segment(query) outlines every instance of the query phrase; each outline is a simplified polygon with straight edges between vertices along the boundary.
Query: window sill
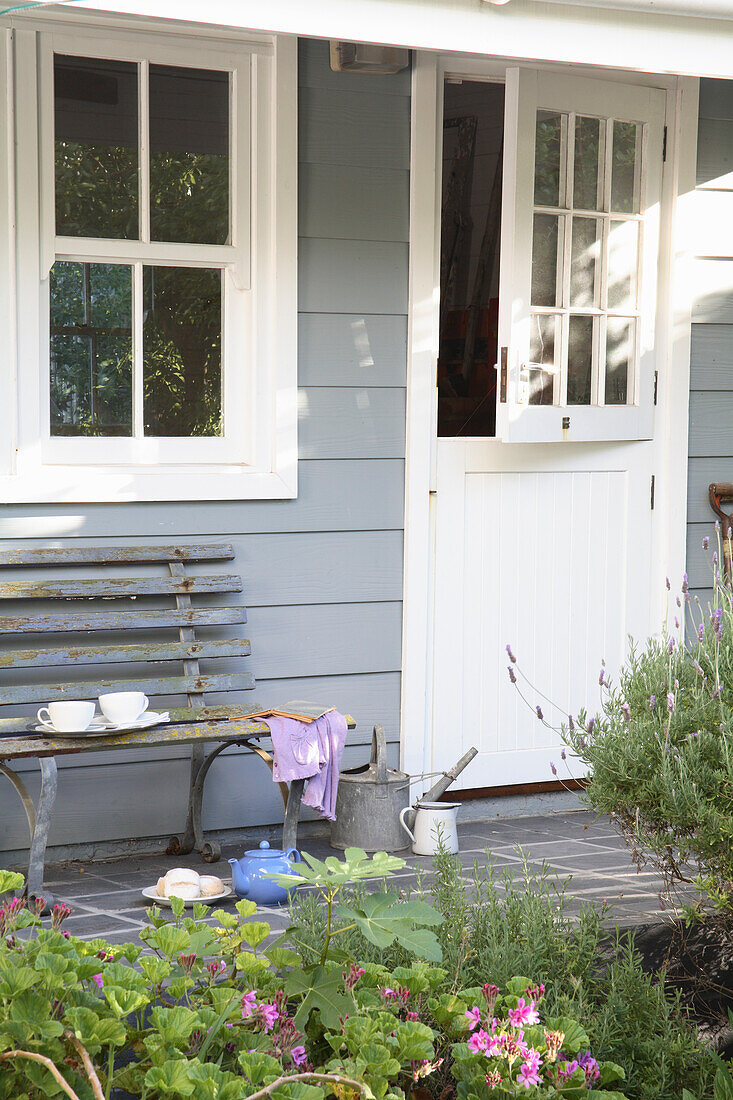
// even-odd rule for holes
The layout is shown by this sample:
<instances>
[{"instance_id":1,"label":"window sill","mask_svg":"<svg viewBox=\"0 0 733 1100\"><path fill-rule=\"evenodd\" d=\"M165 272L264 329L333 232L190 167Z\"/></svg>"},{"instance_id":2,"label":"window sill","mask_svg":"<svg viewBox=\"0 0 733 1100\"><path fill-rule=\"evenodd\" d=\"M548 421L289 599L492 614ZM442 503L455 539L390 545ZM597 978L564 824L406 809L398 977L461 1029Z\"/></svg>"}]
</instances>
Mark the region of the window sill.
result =
<instances>
[{"instance_id":1,"label":"window sill","mask_svg":"<svg viewBox=\"0 0 733 1100\"><path fill-rule=\"evenodd\" d=\"M149 470L131 467L91 467L45 466L32 473L0 476L0 499L4 504L54 503L123 503L165 501L179 501L292 499L297 496L297 469L294 462L290 468L279 471L267 471L229 465L157 467Z\"/></svg>"}]
</instances>

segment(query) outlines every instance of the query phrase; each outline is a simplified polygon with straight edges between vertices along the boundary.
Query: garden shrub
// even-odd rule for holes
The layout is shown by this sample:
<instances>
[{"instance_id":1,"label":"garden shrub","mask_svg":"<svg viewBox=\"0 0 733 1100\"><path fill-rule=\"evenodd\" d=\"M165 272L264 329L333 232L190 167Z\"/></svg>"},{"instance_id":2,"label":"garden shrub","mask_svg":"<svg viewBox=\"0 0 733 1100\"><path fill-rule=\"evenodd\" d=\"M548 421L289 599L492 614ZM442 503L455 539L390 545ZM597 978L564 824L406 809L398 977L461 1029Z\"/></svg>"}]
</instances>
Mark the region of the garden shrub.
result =
<instances>
[{"instance_id":1,"label":"garden shrub","mask_svg":"<svg viewBox=\"0 0 733 1100\"><path fill-rule=\"evenodd\" d=\"M597 812L610 816L628 840L639 862L648 862L663 875L669 889L696 886L702 905L724 912L733 909L733 594L720 578L715 551L713 603L706 610L690 598L685 579L676 601L675 631L651 638L641 647L633 647L614 685L600 669L601 711L592 717L584 712L563 730L566 742L588 767L587 801Z\"/></svg>"},{"instance_id":2,"label":"garden shrub","mask_svg":"<svg viewBox=\"0 0 733 1100\"><path fill-rule=\"evenodd\" d=\"M524 860L517 873L476 864L467 883L460 859L441 848L434 860L435 874L419 886L421 896L435 905L445 919L436 930L443 952L443 993L462 996L461 990L490 982L505 988L517 973L527 973L544 986L544 1012L551 1016L569 1016L582 1021L595 1057L624 1066L627 1076L622 1090L630 1100L679 1100L682 1086L701 1097L711 1095L715 1065L713 1057L699 1040L679 997L666 989L663 978L646 975L628 933L612 943L603 921L609 910L585 903L574 908L568 878L563 879L544 865L535 871ZM307 956L323 937L326 917L324 907L305 894L293 900L294 941ZM341 945L350 953L377 965L381 953L345 920L335 927L344 929ZM409 957L395 944L382 957L392 971L409 964ZM352 895L358 899L362 890L356 888Z\"/></svg>"},{"instance_id":3,"label":"garden shrub","mask_svg":"<svg viewBox=\"0 0 733 1100\"><path fill-rule=\"evenodd\" d=\"M271 1095L278 1100L358 1100L403 1100L411 1092L478 1100L526 1093L576 1100L622 1100L623 1067L595 1059L585 1027L571 1014L539 1016L544 987L517 975L503 985L453 990L446 969L414 958L415 950L441 955L433 930L441 925L441 915L423 899L378 892L350 902L340 898L349 873L358 880L381 874L403 861L381 855L370 861L359 850L349 849L344 863L311 859L298 877L323 893L327 913L323 940L312 961L271 939L268 923L251 919L257 908L249 901L237 902L235 912L215 911L216 926L205 924L206 906L197 906L188 918L179 899L172 900L172 920L150 909L150 927L140 934L152 955L133 945L112 946L101 940L82 942L63 930L68 907L55 905L50 928L18 897L0 907L0 1096L5 1100L65 1095L74 1100L109 1100L122 1095L148 1100L234 1100ZM338 936L357 930L372 946L399 947L411 956L409 965L390 970L378 963L346 962ZM0 871L0 891L21 886L22 878Z\"/></svg>"}]
</instances>

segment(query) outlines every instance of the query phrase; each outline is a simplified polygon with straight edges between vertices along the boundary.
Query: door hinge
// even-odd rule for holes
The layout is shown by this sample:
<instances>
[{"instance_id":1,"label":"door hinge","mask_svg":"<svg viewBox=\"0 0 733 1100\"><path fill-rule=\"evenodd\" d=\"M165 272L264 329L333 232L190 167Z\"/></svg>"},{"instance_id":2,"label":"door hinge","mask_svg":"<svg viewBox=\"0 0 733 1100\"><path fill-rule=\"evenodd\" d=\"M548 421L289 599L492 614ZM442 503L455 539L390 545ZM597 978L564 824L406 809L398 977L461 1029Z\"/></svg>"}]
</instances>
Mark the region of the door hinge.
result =
<instances>
[{"instance_id":1,"label":"door hinge","mask_svg":"<svg viewBox=\"0 0 733 1100\"><path fill-rule=\"evenodd\" d=\"M508 369L508 348L503 346L500 350L500 402L505 404L507 399Z\"/></svg>"},{"instance_id":2,"label":"door hinge","mask_svg":"<svg viewBox=\"0 0 733 1100\"><path fill-rule=\"evenodd\" d=\"M651 510L654 510L655 504L655 475L651 474L650 499L650 506Z\"/></svg>"},{"instance_id":3,"label":"door hinge","mask_svg":"<svg viewBox=\"0 0 733 1100\"><path fill-rule=\"evenodd\" d=\"M663 134L663 145L662 156L663 162L666 162L667 156L667 151L668 129L665 124Z\"/></svg>"},{"instance_id":4,"label":"door hinge","mask_svg":"<svg viewBox=\"0 0 733 1100\"><path fill-rule=\"evenodd\" d=\"M653 398L653 404L656 408L658 401L658 370L655 370L654 373Z\"/></svg>"}]
</instances>

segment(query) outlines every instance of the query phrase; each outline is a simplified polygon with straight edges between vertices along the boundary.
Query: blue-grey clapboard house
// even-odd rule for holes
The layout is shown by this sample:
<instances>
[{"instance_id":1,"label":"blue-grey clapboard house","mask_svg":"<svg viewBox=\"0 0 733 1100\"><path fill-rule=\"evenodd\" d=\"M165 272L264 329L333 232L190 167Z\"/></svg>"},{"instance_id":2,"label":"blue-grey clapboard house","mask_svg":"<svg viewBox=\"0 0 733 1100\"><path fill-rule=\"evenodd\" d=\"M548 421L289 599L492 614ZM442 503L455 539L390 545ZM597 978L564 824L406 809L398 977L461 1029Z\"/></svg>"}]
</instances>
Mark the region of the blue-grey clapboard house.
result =
<instances>
[{"instance_id":1,"label":"blue-grey clapboard house","mask_svg":"<svg viewBox=\"0 0 733 1100\"><path fill-rule=\"evenodd\" d=\"M710 572L700 541L714 532L706 493L710 481L733 481L733 16L724 0L356 0L294 5L287 0L178 0L71 0L56 8L0 2L0 324L9 333L0 374L0 538L4 547L232 541L244 583L257 696L268 702L302 697L334 704L357 718L345 762L362 763L376 721L387 729L391 758L412 774L444 770L473 744L479 753L458 784L478 796L552 792L560 745L553 726L597 701L600 660L613 675L632 635L641 640L676 612L663 578L708 600ZM137 427L112 439L63 438L75 411L48 413L51 364L90 329L70 305L58 316L59 279L104 261L134 269L135 307L113 335L135 330L138 379L151 300L165 301L164 268L211 264L224 272L225 354L237 355L220 377L242 426L223 441L186 437L184 452L171 429L142 432L143 383L135 391ZM198 102L192 87L237 88L239 152L230 205L237 213L235 236L186 245L150 230L166 207L143 203L136 231L115 248L104 232L64 228L65 208L54 208L54 133L72 163L80 112L91 112L111 142L152 146L130 194L159 167L156 154L182 152L153 89L184 82L166 106ZM63 760L52 844L58 853L156 845L180 827L187 782L186 751ZM280 796L259 765L241 755L213 766L205 802L206 826L216 834L277 824ZM8 860L26 845L25 823L9 787L0 800L0 849ZM508 644L537 688L558 705L523 708L506 672ZM197 153L230 148L201 110ZM140 129L135 95L145 72L153 111ZM297 349L276 355L297 317ZM88 281L72 300L94 312ZM198 405L214 408L211 385L203 378ZM263 476L239 493L242 468ZM53 115L51 80L63 103Z\"/></svg>"}]
</instances>

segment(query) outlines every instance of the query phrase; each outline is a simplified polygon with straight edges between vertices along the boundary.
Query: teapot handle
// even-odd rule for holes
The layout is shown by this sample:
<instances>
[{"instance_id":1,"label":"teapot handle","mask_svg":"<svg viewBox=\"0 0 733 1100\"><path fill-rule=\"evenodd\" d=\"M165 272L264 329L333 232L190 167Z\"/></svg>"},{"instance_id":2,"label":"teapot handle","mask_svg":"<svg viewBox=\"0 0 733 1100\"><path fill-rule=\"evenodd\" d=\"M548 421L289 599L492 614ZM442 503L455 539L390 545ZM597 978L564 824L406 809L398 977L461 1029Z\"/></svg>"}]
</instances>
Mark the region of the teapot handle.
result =
<instances>
[{"instance_id":1,"label":"teapot handle","mask_svg":"<svg viewBox=\"0 0 733 1100\"><path fill-rule=\"evenodd\" d=\"M284 853L285 857L290 860L294 862L301 862L301 856L299 852L296 848L288 848Z\"/></svg>"}]
</instances>

